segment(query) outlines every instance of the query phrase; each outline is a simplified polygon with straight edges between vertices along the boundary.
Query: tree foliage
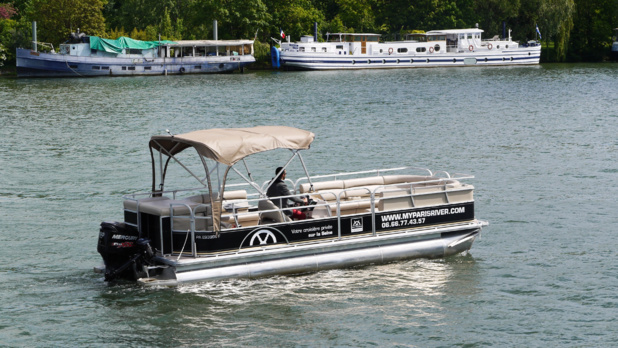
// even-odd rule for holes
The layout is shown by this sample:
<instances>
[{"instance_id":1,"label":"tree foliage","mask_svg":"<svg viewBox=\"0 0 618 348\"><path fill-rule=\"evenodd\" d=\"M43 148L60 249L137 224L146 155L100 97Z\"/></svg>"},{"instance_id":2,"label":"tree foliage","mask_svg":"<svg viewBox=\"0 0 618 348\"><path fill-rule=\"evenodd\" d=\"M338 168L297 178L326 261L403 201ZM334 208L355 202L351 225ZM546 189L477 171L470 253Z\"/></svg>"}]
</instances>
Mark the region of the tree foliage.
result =
<instances>
[{"instance_id":1,"label":"tree foliage","mask_svg":"<svg viewBox=\"0 0 618 348\"><path fill-rule=\"evenodd\" d=\"M78 30L91 35L103 35L105 32L105 19L102 12L106 0L31 0L27 10L30 19L37 22L37 37L39 42L48 42L54 44L66 41L70 33Z\"/></svg>"},{"instance_id":2,"label":"tree foliage","mask_svg":"<svg viewBox=\"0 0 618 348\"><path fill-rule=\"evenodd\" d=\"M263 43L272 43L270 37L278 37L280 28L295 41L302 35L312 34L313 23L318 22L321 41L327 32L377 32L390 41L400 39L404 33L420 30L468 28L476 25L485 30L485 36L503 35L503 29L511 29L514 40L526 41L536 38L535 26L538 25L543 35L543 42L553 47L551 54L544 50L543 57L555 61L576 60L599 60L608 55L613 27L618 27L618 0L355 0L11 0L5 0L0 5L0 39L9 61L13 49L30 35L29 22L36 20L38 24L38 40L56 45L66 40L69 33L78 29L88 34L112 37L127 36L145 40L168 39L211 39L213 35L213 21L218 20L218 39L257 38Z\"/></svg>"},{"instance_id":3,"label":"tree foliage","mask_svg":"<svg viewBox=\"0 0 618 348\"><path fill-rule=\"evenodd\" d=\"M17 10L14 8L12 4L8 3L0 3L0 20L7 19L9 19L16 14L17 14Z\"/></svg>"}]
</instances>

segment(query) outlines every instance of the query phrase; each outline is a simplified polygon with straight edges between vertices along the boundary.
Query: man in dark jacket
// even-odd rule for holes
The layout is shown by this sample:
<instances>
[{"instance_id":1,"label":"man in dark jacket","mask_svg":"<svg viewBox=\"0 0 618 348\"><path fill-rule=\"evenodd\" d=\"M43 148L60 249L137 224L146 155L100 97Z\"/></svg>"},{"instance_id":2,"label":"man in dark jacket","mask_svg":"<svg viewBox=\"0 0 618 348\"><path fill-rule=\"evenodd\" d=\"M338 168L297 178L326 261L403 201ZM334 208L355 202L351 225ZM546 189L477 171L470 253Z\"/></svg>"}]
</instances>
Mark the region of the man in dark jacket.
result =
<instances>
[{"instance_id":1,"label":"man in dark jacket","mask_svg":"<svg viewBox=\"0 0 618 348\"><path fill-rule=\"evenodd\" d=\"M267 195L276 206L280 208L289 208L288 201L289 200L302 205L307 204L303 200L297 197L277 198L278 197L293 195L292 194L284 181L286 177L286 171L281 167L276 168L276 176L274 179L274 181L267 191ZM289 210L285 210L284 213L289 216L291 216L293 211Z\"/></svg>"}]
</instances>

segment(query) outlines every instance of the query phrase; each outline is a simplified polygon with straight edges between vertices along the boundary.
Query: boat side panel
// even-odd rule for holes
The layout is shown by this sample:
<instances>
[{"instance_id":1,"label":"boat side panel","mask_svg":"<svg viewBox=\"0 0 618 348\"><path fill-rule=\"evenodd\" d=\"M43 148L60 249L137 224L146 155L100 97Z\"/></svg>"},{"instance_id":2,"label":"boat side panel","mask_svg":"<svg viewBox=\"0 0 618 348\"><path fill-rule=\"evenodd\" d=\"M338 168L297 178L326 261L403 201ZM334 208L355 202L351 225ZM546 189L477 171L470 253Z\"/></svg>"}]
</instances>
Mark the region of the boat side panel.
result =
<instances>
[{"instance_id":1,"label":"boat side panel","mask_svg":"<svg viewBox=\"0 0 618 348\"><path fill-rule=\"evenodd\" d=\"M469 249L480 230L476 229L461 230L455 234L450 234L441 238L360 248L331 252L324 250L317 252L308 250L306 254L297 257L263 259L257 262L246 262L241 257L229 265L215 267L205 264L200 267L191 267L184 271L181 266L175 276L178 283L206 280L213 280L231 278L253 278L285 274L295 274L313 272L324 270L370 264L378 264L422 257L437 258L455 254Z\"/></svg>"},{"instance_id":2,"label":"boat side panel","mask_svg":"<svg viewBox=\"0 0 618 348\"><path fill-rule=\"evenodd\" d=\"M320 219L311 219L292 222L257 226L222 231L218 235L213 232L195 232L195 239L196 250L198 254L205 254L237 250L274 244L287 244L343 237L341 238L373 233L373 218L371 213L367 213ZM377 233L387 233L393 231L469 221L474 220L474 202L465 202L435 207L412 208L403 210L375 213L375 229ZM191 237L189 232L173 232L172 237L172 249L174 254L182 253L192 253ZM164 234L168 233L164 225ZM163 248L167 251L168 247Z\"/></svg>"}]
</instances>

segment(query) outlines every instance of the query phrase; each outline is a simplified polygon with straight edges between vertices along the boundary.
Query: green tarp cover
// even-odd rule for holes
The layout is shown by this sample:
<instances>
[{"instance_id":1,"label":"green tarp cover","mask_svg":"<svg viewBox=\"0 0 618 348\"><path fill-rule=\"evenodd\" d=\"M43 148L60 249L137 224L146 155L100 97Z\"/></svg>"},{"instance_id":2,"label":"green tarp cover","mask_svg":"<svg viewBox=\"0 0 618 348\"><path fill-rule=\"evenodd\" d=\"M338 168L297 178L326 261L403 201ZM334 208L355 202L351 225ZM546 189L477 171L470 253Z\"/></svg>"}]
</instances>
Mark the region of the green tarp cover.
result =
<instances>
[{"instance_id":1,"label":"green tarp cover","mask_svg":"<svg viewBox=\"0 0 618 348\"><path fill-rule=\"evenodd\" d=\"M162 41L144 41L136 40L126 37L121 37L115 40L101 38L96 36L90 36L90 48L111 53L122 53L122 50L126 48L131 49L143 49L141 50L150 49L156 47L162 44L175 44L175 42L166 40Z\"/></svg>"}]
</instances>

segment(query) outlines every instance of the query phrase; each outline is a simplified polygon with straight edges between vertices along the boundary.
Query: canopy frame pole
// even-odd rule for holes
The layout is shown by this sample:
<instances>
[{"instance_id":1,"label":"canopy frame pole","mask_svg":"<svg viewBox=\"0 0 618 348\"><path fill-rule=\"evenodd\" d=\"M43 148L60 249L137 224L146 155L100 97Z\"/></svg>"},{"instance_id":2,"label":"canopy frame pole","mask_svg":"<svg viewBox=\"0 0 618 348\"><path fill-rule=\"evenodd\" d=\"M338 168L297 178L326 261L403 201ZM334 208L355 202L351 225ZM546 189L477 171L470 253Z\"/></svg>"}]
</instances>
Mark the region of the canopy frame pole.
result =
<instances>
[{"instance_id":1,"label":"canopy frame pole","mask_svg":"<svg viewBox=\"0 0 618 348\"><path fill-rule=\"evenodd\" d=\"M309 193L314 191L313 184L311 180L310 176L304 161L301 154L299 153L298 152L298 156L302 166L304 170L308 181L310 185Z\"/></svg>"},{"instance_id":2,"label":"canopy frame pole","mask_svg":"<svg viewBox=\"0 0 618 348\"><path fill-rule=\"evenodd\" d=\"M163 163L163 155L160 150L159 153L159 170L160 170L159 174L160 178L160 182L159 187L160 185L160 191L163 191L164 187L164 182Z\"/></svg>"},{"instance_id":3,"label":"canopy frame pole","mask_svg":"<svg viewBox=\"0 0 618 348\"><path fill-rule=\"evenodd\" d=\"M206 177L203 179L206 180L208 176L208 175L212 175L215 170L217 170L218 173L219 162L214 161L215 163L215 164L211 170L206 172Z\"/></svg>"},{"instance_id":4,"label":"canopy frame pole","mask_svg":"<svg viewBox=\"0 0 618 348\"><path fill-rule=\"evenodd\" d=\"M244 157L242 160L242 161L246 169L249 179L253 182L255 181L253 177L252 178L252 174L248 167L248 165Z\"/></svg>"},{"instance_id":5,"label":"canopy frame pole","mask_svg":"<svg viewBox=\"0 0 618 348\"><path fill-rule=\"evenodd\" d=\"M174 161L180 165L190 174L204 186L208 186L208 182L204 183L205 182L201 179L195 174L179 160L173 155L164 148L155 140L153 141L158 144L160 148L159 147L159 152L163 152L164 151L169 158L174 159Z\"/></svg>"},{"instance_id":6,"label":"canopy frame pole","mask_svg":"<svg viewBox=\"0 0 618 348\"><path fill-rule=\"evenodd\" d=\"M233 166L229 167L235 172L244 180L250 185L257 190L260 194L265 196L265 192L262 192L261 188L255 183L253 179L249 177L249 179ZM227 174L226 177L227 179Z\"/></svg>"},{"instance_id":7,"label":"canopy frame pole","mask_svg":"<svg viewBox=\"0 0 618 348\"><path fill-rule=\"evenodd\" d=\"M290 150L293 154L291 157L283 167L282 171L286 169L296 156L299 156L298 150L296 150L290 149ZM275 180L273 180L275 179L271 180L269 184L264 191L265 194L268 190L273 184ZM278 177L277 175L276 177Z\"/></svg>"},{"instance_id":8,"label":"canopy frame pole","mask_svg":"<svg viewBox=\"0 0 618 348\"><path fill-rule=\"evenodd\" d=\"M220 223L221 209L215 209L215 199L213 197L211 174L208 169L208 165L206 160L204 156L195 149L203 165L206 174L206 178L211 209L211 216L213 228L216 234L217 239L219 236L220 227ZM222 202L223 198L222 191L218 201ZM218 173L218 162L213 169L213 171L216 169ZM196 249L194 246L194 258L196 255ZM192 240L193 245L195 245L195 239ZM216 206L219 207L218 203Z\"/></svg>"},{"instance_id":9,"label":"canopy frame pole","mask_svg":"<svg viewBox=\"0 0 618 348\"><path fill-rule=\"evenodd\" d=\"M165 162L165 166L163 166L162 156L161 151L159 151L161 159L161 178L160 191L163 192L165 184L164 184L167 172L167 169L169 165L170 161L173 157L168 155L167 153L168 157ZM169 151L173 152L181 144L177 144Z\"/></svg>"}]
</instances>

